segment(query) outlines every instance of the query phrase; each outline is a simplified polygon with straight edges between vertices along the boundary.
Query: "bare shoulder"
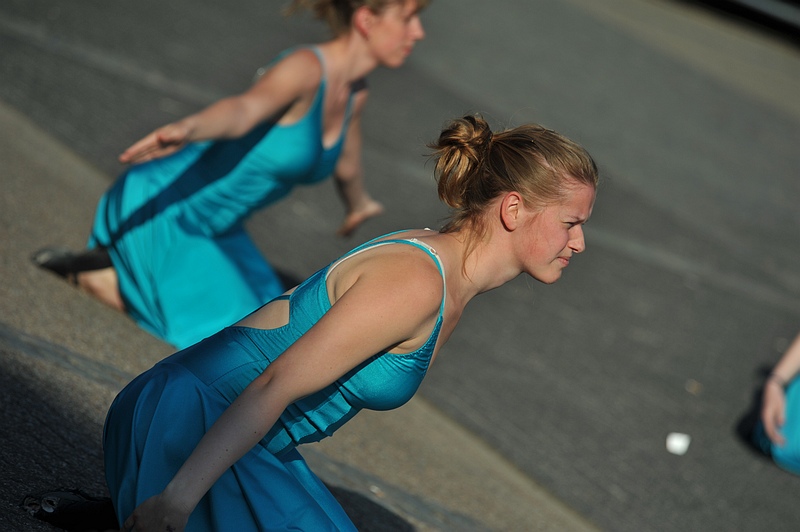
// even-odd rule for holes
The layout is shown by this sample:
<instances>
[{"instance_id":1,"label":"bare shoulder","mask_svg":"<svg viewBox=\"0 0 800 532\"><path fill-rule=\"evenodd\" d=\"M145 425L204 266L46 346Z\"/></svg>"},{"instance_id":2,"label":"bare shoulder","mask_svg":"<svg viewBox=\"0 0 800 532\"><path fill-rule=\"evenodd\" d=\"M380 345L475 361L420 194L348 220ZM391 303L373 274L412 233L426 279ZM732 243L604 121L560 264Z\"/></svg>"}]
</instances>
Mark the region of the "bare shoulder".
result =
<instances>
[{"instance_id":1,"label":"bare shoulder","mask_svg":"<svg viewBox=\"0 0 800 532\"><path fill-rule=\"evenodd\" d=\"M322 64L317 54L310 47L301 47L294 50L282 58L279 64L291 65L291 67L298 68L308 71L318 71L321 75L322 69Z\"/></svg>"},{"instance_id":2,"label":"bare shoulder","mask_svg":"<svg viewBox=\"0 0 800 532\"><path fill-rule=\"evenodd\" d=\"M362 289L367 289L378 294L386 304L403 306L425 314L438 311L444 294L444 286L443 279L436 262L428 253L414 245L400 244L378 246L349 259L342 264L343 268L336 283L334 298L347 291L357 284Z\"/></svg>"},{"instance_id":3,"label":"bare shoulder","mask_svg":"<svg viewBox=\"0 0 800 532\"><path fill-rule=\"evenodd\" d=\"M386 255L384 259L385 267L391 276L397 280L404 290L413 291L419 295L431 294L434 303L438 304L441 299L443 288L443 280L437 264L430 254L417 246L405 244L384 245Z\"/></svg>"},{"instance_id":4,"label":"bare shoulder","mask_svg":"<svg viewBox=\"0 0 800 532\"><path fill-rule=\"evenodd\" d=\"M301 90L313 90L319 85L323 72L322 66L314 51L308 48L298 48L283 57L264 72L259 80L258 84L267 84L278 83L295 86Z\"/></svg>"}]
</instances>

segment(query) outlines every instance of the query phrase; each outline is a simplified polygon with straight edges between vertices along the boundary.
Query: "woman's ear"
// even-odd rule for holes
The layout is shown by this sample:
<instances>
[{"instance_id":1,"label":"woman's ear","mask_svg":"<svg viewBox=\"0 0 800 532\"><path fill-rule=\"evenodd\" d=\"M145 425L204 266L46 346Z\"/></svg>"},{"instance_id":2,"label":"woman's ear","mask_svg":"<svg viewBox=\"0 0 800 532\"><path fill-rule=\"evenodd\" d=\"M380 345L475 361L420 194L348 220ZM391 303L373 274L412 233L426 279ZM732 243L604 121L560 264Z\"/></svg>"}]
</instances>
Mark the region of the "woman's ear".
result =
<instances>
[{"instance_id":1,"label":"woman's ear","mask_svg":"<svg viewBox=\"0 0 800 532\"><path fill-rule=\"evenodd\" d=\"M505 194L500 203L500 217L503 227L509 232L517 229L520 224L522 211L524 208L524 204L522 198L519 193L511 191Z\"/></svg>"},{"instance_id":2,"label":"woman's ear","mask_svg":"<svg viewBox=\"0 0 800 532\"><path fill-rule=\"evenodd\" d=\"M373 25L374 14L372 10L366 6L362 6L357 8L353 15L352 21L352 25L356 32L366 39Z\"/></svg>"}]
</instances>

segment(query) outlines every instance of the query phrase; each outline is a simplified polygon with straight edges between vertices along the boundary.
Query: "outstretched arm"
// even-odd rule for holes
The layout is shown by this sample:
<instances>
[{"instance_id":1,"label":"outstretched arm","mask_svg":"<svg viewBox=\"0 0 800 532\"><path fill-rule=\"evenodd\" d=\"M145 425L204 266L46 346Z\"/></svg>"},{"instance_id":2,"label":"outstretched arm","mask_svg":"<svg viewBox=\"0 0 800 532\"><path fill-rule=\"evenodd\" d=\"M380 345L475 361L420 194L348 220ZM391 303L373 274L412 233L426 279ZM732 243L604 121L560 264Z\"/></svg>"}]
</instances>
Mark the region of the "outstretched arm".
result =
<instances>
[{"instance_id":1,"label":"outstretched arm","mask_svg":"<svg viewBox=\"0 0 800 532\"><path fill-rule=\"evenodd\" d=\"M143 502L125 521L124 528L129 529L135 525L136 531L182 530L195 506L214 483L228 468L260 441L289 404L326 386L377 352L410 342L422 344L433 326L442 296L442 282L437 270L428 258L411 257L411 265L392 256L378 258L378 266L357 272L352 277L355 281L334 291L334 304L327 314L251 383L214 424L163 492Z\"/></svg>"},{"instance_id":2,"label":"outstretched arm","mask_svg":"<svg viewBox=\"0 0 800 532\"><path fill-rule=\"evenodd\" d=\"M761 414L766 434L772 442L778 445L783 445L785 440L780 431L785 422L786 401L785 394L785 388L791 380L795 378L800 369L800 333L795 339L771 373L765 384L763 393Z\"/></svg>"},{"instance_id":3,"label":"outstretched arm","mask_svg":"<svg viewBox=\"0 0 800 532\"><path fill-rule=\"evenodd\" d=\"M286 57L269 70L244 93L222 99L198 112L173 123L168 124L155 130L126 149L119 157L121 163L139 163L166 156L177 151L190 142L213 139L234 138L244 135L259 123L291 105L305 94L315 91L321 75L321 67L310 51L301 50Z\"/></svg>"},{"instance_id":4,"label":"outstretched arm","mask_svg":"<svg viewBox=\"0 0 800 532\"><path fill-rule=\"evenodd\" d=\"M345 218L337 233L341 236L348 236L362 223L369 218L379 215L384 211L383 205L372 198L365 189L363 177L362 150L361 114L367 99L367 89L362 89L355 97L354 110L347 133L345 144L334 172L334 178L339 196L344 204L346 213Z\"/></svg>"}]
</instances>

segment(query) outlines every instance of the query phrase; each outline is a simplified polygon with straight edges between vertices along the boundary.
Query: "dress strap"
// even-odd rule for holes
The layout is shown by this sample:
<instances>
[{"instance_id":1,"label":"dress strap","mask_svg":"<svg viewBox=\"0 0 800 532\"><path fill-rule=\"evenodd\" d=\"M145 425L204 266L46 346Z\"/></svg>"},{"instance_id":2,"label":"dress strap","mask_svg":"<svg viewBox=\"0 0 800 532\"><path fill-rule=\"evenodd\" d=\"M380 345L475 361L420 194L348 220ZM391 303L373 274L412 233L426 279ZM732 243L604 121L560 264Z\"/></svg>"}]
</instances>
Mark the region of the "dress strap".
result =
<instances>
[{"instance_id":1,"label":"dress strap","mask_svg":"<svg viewBox=\"0 0 800 532\"><path fill-rule=\"evenodd\" d=\"M351 84L348 99L345 110L345 115L338 141L335 145L339 144L345 137L352 115L352 110L354 98L357 93L367 88L366 78L360 78ZM324 88L327 80L327 66L323 55L319 47L314 45L307 47L314 52L320 62L322 70L321 87Z\"/></svg>"},{"instance_id":2,"label":"dress strap","mask_svg":"<svg viewBox=\"0 0 800 532\"><path fill-rule=\"evenodd\" d=\"M286 49L279 53L274 59L264 66L259 68L253 78L253 82L255 82L283 58L299 49L305 48L312 51L319 61L322 71L319 86L312 105L312 108L320 106L320 113L322 112L321 107L323 104L327 82L327 66L323 54L317 45L301 45ZM361 78L352 83L345 110L345 114L341 129L337 141L331 146L325 149L330 150L339 145L344 139L351 120L353 103L355 94L360 91L366 89L366 78ZM320 127L322 127L322 117L320 114Z\"/></svg>"},{"instance_id":3,"label":"dress strap","mask_svg":"<svg viewBox=\"0 0 800 532\"><path fill-rule=\"evenodd\" d=\"M318 46L313 45L306 47L310 50L315 54L317 58L320 63L322 70L322 80L327 79L327 66L323 55L321 51Z\"/></svg>"}]
</instances>

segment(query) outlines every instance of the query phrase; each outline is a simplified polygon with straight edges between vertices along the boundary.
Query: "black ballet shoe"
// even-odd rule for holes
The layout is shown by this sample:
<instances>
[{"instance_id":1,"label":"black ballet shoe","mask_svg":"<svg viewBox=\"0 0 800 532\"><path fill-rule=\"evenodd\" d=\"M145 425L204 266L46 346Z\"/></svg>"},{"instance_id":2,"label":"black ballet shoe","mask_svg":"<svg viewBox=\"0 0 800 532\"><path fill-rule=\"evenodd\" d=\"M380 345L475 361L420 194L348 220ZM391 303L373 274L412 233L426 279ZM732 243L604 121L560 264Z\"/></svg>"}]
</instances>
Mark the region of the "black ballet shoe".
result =
<instances>
[{"instance_id":1,"label":"black ballet shoe","mask_svg":"<svg viewBox=\"0 0 800 532\"><path fill-rule=\"evenodd\" d=\"M66 279L70 273L73 273L73 266L75 254L70 250L63 248L47 247L36 251L31 257L32 262L39 267L50 271Z\"/></svg>"},{"instance_id":2,"label":"black ballet shoe","mask_svg":"<svg viewBox=\"0 0 800 532\"><path fill-rule=\"evenodd\" d=\"M119 528L111 499L94 497L78 489L57 489L57 490L25 495L19 506L33 517L37 519L69 532L84 532L96 530L115 530Z\"/></svg>"},{"instance_id":3,"label":"black ballet shoe","mask_svg":"<svg viewBox=\"0 0 800 532\"><path fill-rule=\"evenodd\" d=\"M77 253L64 248L54 247L46 247L35 252L31 257L32 262L39 267L50 271L75 284L76 276L79 272L98 270L111 267L112 263L108 252L103 248L96 248Z\"/></svg>"}]
</instances>

